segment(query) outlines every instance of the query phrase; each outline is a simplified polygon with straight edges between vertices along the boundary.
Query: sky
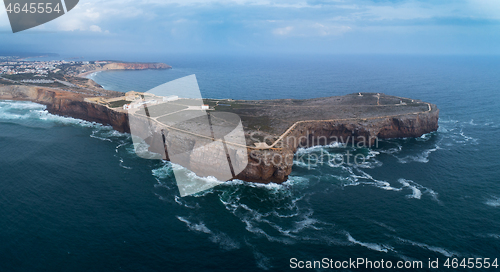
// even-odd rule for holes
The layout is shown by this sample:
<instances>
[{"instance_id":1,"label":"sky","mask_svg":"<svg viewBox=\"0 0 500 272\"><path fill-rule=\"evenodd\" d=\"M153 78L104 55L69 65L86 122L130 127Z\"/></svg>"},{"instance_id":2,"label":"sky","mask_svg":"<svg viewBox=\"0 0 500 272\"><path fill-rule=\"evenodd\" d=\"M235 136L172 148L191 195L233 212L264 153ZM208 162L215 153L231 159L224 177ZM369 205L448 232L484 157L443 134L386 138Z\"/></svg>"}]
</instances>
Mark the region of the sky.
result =
<instances>
[{"instance_id":1,"label":"sky","mask_svg":"<svg viewBox=\"0 0 500 272\"><path fill-rule=\"evenodd\" d=\"M277 54L281 53L302 54L467 54L500 55L500 0L415 1L411 0L313 0L309 1L235 0L80 0L79 4L68 13L48 23L22 32L12 33L5 8L0 7L0 52L38 52L70 54L132 54L142 52L154 54L179 53L194 53Z\"/></svg>"}]
</instances>

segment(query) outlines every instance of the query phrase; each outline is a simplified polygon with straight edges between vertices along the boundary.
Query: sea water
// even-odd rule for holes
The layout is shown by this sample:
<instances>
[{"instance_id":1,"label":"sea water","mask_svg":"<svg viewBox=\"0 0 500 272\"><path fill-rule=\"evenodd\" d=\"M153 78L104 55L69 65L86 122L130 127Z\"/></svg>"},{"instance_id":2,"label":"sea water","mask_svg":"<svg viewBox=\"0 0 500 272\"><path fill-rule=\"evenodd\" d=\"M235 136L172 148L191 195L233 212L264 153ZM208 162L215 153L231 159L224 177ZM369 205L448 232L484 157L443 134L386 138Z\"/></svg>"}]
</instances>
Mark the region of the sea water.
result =
<instances>
[{"instance_id":1,"label":"sea water","mask_svg":"<svg viewBox=\"0 0 500 272\"><path fill-rule=\"evenodd\" d=\"M234 180L194 196L180 198L172 170L176 166L166 162L141 159L134 152L130 135L116 132L107 126L48 114L44 106L29 102L0 101L0 271L254 271L258 270L281 271L290 269L290 258L306 261L320 261L323 257L342 261L351 258L392 261L421 260L426 268L428 259L465 258L499 258L500 248L500 192L499 145L496 138L500 133L500 58L481 56L296 56L255 57L189 56L167 56L157 60L174 66L172 70L123 71L101 72L90 77L108 89L120 91L143 91L185 75L196 74L203 97L242 99L311 98L362 92L376 92L419 99L436 104L440 110L440 130L417 138L382 140L377 147L360 149L352 146L331 145L298 150L302 156L340 156L348 152L366 154L367 162L361 165L325 163L313 165L295 161L289 180L281 185L261 185ZM436 271L449 271L441 265Z\"/></svg>"}]
</instances>

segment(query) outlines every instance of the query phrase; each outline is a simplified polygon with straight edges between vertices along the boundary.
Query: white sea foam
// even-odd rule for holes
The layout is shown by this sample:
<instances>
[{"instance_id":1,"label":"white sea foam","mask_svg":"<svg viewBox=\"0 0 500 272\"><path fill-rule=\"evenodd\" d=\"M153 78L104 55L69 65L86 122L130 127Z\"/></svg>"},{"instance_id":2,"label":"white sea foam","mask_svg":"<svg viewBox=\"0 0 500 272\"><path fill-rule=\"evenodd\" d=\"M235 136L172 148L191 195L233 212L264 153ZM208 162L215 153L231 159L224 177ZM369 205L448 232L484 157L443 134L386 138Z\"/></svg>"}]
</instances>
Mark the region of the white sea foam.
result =
<instances>
[{"instance_id":1,"label":"white sea foam","mask_svg":"<svg viewBox=\"0 0 500 272\"><path fill-rule=\"evenodd\" d=\"M186 217L176 216L179 221L184 222L188 226L189 230L197 232L205 233L210 235L209 240L214 243L219 245L222 249L228 251L234 250L240 248L240 244L225 233L221 232L215 232L209 229L203 222L195 223L191 222Z\"/></svg>"},{"instance_id":2,"label":"white sea foam","mask_svg":"<svg viewBox=\"0 0 500 272\"><path fill-rule=\"evenodd\" d=\"M31 102L25 101L0 101L0 109L4 110L7 109L19 109L28 110L32 109L43 110L47 107L46 106L39 104Z\"/></svg>"},{"instance_id":3,"label":"white sea foam","mask_svg":"<svg viewBox=\"0 0 500 272\"><path fill-rule=\"evenodd\" d=\"M333 142L333 143L326 145L318 145L310 147L301 147L297 149L296 154L306 154L316 152L323 150L324 151L329 148L343 148L348 147L348 146L339 142Z\"/></svg>"},{"instance_id":4,"label":"white sea foam","mask_svg":"<svg viewBox=\"0 0 500 272\"><path fill-rule=\"evenodd\" d=\"M397 237L398 240L404 243L410 244L427 250L442 254L443 255L447 257L460 256L460 254L456 252L448 250L444 248L433 246L428 245L423 243L416 242L409 240Z\"/></svg>"},{"instance_id":5,"label":"white sea foam","mask_svg":"<svg viewBox=\"0 0 500 272\"><path fill-rule=\"evenodd\" d=\"M423 142L425 142L429 140L433 137L435 133L433 132L429 133L427 133L420 136L421 137L416 138L416 141Z\"/></svg>"},{"instance_id":6,"label":"white sea foam","mask_svg":"<svg viewBox=\"0 0 500 272\"><path fill-rule=\"evenodd\" d=\"M248 182L236 179L222 183L221 185L224 186L232 186L241 185L254 188L263 188L268 189L268 190L273 192L281 190L285 190L284 185L275 183L270 183L266 184L260 183Z\"/></svg>"},{"instance_id":7,"label":"white sea foam","mask_svg":"<svg viewBox=\"0 0 500 272\"><path fill-rule=\"evenodd\" d=\"M258 251L255 246L251 244L247 241L245 241L246 245L251 248L258 267L263 270L268 270L272 268L271 264L270 263L270 259L263 254Z\"/></svg>"},{"instance_id":8,"label":"white sea foam","mask_svg":"<svg viewBox=\"0 0 500 272\"><path fill-rule=\"evenodd\" d=\"M406 196L409 198L421 199L422 193L421 191L414 182L409 180L403 179L399 179L398 182L399 182L405 187L410 187L413 193L414 194Z\"/></svg>"},{"instance_id":9,"label":"white sea foam","mask_svg":"<svg viewBox=\"0 0 500 272\"><path fill-rule=\"evenodd\" d=\"M131 143L125 142L124 142L115 147L115 151L117 154L120 148L129 144Z\"/></svg>"},{"instance_id":10,"label":"white sea foam","mask_svg":"<svg viewBox=\"0 0 500 272\"><path fill-rule=\"evenodd\" d=\"M155 180L158 182L153 186L156 188L164 188L168 190L172 190L176 189L176 185L174 188L174 183L172 182L160 180L160 179L155 177ZM160 200L165 200L164 198Z\"/></svg>"},{"instance_id":11,"label":"white sea foam","mask_svg":"<svg viewBox=\"0 0 500 272\"><path fill-rule=\"evenodd\" d=\"M483 125L490 127L497 128L499 128L499 125L493 122L487 122Z\"/></svg>"},{"instance_id":12,"label":"white sea foam","mask_svg":"<svg viewBox=\"0 0 500 272\"><path fill-rule=\"evenodd\" d=\"M378 167L382 167L383 165L384 164L380 161L376 159L373 158L375 157L366 157L366 160L363 162L356 165L359 168L370 169L374 169ZM372 160L369 160L370 159Z\"/></svg>"},{"instance_id":13,"label":"white sea foam","mask_svg":"<svg viewBox=\"0 0 500 272\"><path fill-rule=\"evenodd\" d=\"M268 258L264 255L257 251L254 251L253 253L257 263L257 265L260 269L264 270L268 270L272 268L272 267L270 264L270 259Z\"/></svg>"},{"instance_id":14,"label":"white sea foam","mask_svg":"<svg viewBox=\"0 0 500 272\"><path fill-rule=\"evenodd\" d=\"M343 154L333 154L330 156L330 160L327 161L327 165L333 168L337 168L342 167L344 163L342 163L344 159Z\"/></svg>"},{"instance_id":15,"label":"white sea foam","mask_svg":"<svg viewBox=\"0 0 500 272\"><path fill-rule=\"evenodd\" d=\"M313 164L309 163L304 162L306 161L298 160L294 160L293 163L294 166L303 168L312 169L316 168L317 164L311 163Z\"/></svg>"},{"instance_id":16,"label":"white sea foam","mask_svg":"<svg viewBox=\"0 0 500 272\"><path fill-rule=\"evenodd\" d=\"M402 184L404 186L401 188L409 188L413 191L411 195L407 195L408 198L421 199L422 195L425 194L429 195L432 199L440 204L442 204L441 203L438 198L438 193L431 189L421 185L411 180L400 178L402 179L398 179L398 182Z\"/></svg>"},{"instance_id":17,"label":"white sea foam","mask_svg":"<svg viewBox=\"0 0 500 272\"><path fill-rule=\"evenodd\" d=\"M291 238L295 240L300 240L303 238L297 235L307 229L320 230L323 228L316 226L322 223L317 220L312 218L311 217L313 213L311 209L308 213L296 213L295 215L287 217L277 215L281 218L286 218L299 217L297 221L294 221L292 227L284 227L277 224L270 220L260 218L255 220L257 221L265 223L272 227L276 230L282 235ZM288 239L286 243L291 243ZM265 217L270 217L269 215ZM274 213L271 214L274 215Z\"/></svg>"},{"instance_id":18,"label":"white sea foam","mask_svg":"<svg viewBox=\"0 0 500 272\"><path fill-rule=\"evenodd\" d=\"M131 167L130 167L123 165L124 161L123 162L123 158L120 158L120 165L119 163L120 167L121 167L125 169L130 170L133 168Z\"/></svg>"},{"instance_id":19,"label":"white sea foam","mask_svg":"<svg viewBox=\"0 0 500 272\"><path fill-rule=\"evenodd\" d=\"M91 135L89 136L92 138L98 139L102 141L107 141L112 142L112 140L108 138L104 137L103 137L96 135L98 132L99 131L93 131Z\"/></svg>"},{"instance_id":20,"label":"white sea foam","mask_svg":"<svg viewBox=\"0 0 500 272\"><path fill-rule=\"evenodd\" d=\"M174 195L174 201L178 204L187 208L192 209L196 209L200 208L199 203L196 202L194 206L189 204L182 198L176 195L175 197Z\"/></svg>"},{"instance_id":21,"label":"white sea foam","mask_svg":"<svg viewBox=\"0 0 500 272\"><path fill-rule=\"evenodd\" d=\"M219 244L220 247L224 250L229 251L233 250L238 249L240 248L240 244L236 241L228 236L227 234L223 233L212 233L211 237L208 239L214 243Z\"/></svg>"},{"instance_id":22,"label":"white sea foam","mask_svg":"<svg viewBox=\"0 0 500 272\"><path fill-rule=\"evenodd\" d=\"M34 122L28 123L30 120L36 121L37 127L39 125L43 126L57 124L55 125L76 126L85 127L93 129L89 137L104 141L112 142L116 140L122 143L120 146L116 147L116 151L118 154L118 148L127 143L129 135L116 131L110 126L106 126L98 123L86 121L69 117L65 117L51 114L46 110L46 106L32 102L18 101L0 101L0 120L12 120L16 122L27 123L30 125ZM123 158L119 158L119 166L125 169L132 169L124 164Z\"/></svg>"},{"instance_id":23,"label":"white sea foam","mask_svg":"<svg viewBox=\"0 0 500 272\"><path fill-rule=\"evenodd\" d=\"M202 232L207 234L211 234L212 232L211 230L207 228L203 222L197 223L193 223L189 221L189 220L185 218L180 216L176 216L179 221L186 223L186 224L190 230L198 232Z\"/></svg>"},{"instance_id":24,"label":"white sea foam","mask_svg":"<svg viewBox=\"0 0 500 272\"><path fill-rule=\"evenodd\" d=\"M472 128L469 126L487 126L485 127L491 126L492 123L488 123L480 124L474 122L474 120L466 121L462 122L457 120L440 120L440 126L438 130L441 134L441 140L445 146L451 146L455 144L468 145L468 144L477 145L479 142L479 140L468 135L466 133L463 129L467 130L470 129L477 130L477 128Z\"/></svg>"},{"instance_id":25,"label":"white sea foam","mask_svg":"<svg viewBox=\"0 0 500 272\"><path fill-rule=\"evenodd\" d=\"M496 239L500 239L500 235L498 234L489 234L486 236Z\"/></svg>"},{"instance_id":26,"label":"white sea foam","mask_svg":"<svg viewBox=\"0 0 500 272\"><path fill-rule=\"evenodd\" d=\"M126 133L123 133L113 129L103 132L103 136L104 135L108 137L117 137L122 138L124 137L129 138L131 137L130 134Z\"/></svg>"},{"instance_id":27,"label":"white sea foam","mask_svg":"<svg viewBox=\"0 0 500 272\"><path fill-rule=\"evenodd\" d=\"M426 189L426 193L428 193L434 201L438 202L438 204L442 204L440 200L438 198L438 193L431 189L427 188Z\"/></svg>"},{"instance_id":28,"label":"white sea foam","mask_svg":"<svg viewBox=\"0 0 500 272\"><path fill-rule=\"evenodd\" d=\"M95 71L97 72L93 72L89 74L87 74L86 78L88 78L94 80L95 76L103 71Z\"/></svg>"},{"instance_id":29,"label":"white sea foam","mask_svg":"<svg viewBox=\"0 0 500 272\"><path fill-rule=\"evenodd\" d=\"M461 136L462 136L465 142L477 143L477 139L474 138L466 135L465 134L463 131L463 129L462 129L459 134Z\"/></svg>"},{"instance_id":30,"label":"white sea foam","mask_svg":"<svg viewBox=\"0 0 500 272\"><path fill-rule=\"evenodd\" d=\"M224 183L218 180L214 177L202 177L198 176L193 172L177 164L169 162L163 162L163 165L160 167L152 170L152 175L161 180L172 180L176 181L174 171L185 171L186 175L188 178L189 182L185 181L181 183L177 183L177 189L180 190L181 185L183 190L189 190L189 187L193 187L197 189L201 189L206 188L206 190L199 191L195 194L191 194L192 197L201 197L212 192L212 187L219 185Z\"/></svg>"},{"instance_id":31,"label":"white sea foam","mask_svg":"<svg viewBox=\"0 0 500 272\"><path fill-rule=\"evenodd\" d=\"M369 150L369 152L367 156L365 157L368 159L374 158L375 157L381 153L379 151Z\"/></svg>"},{"instance_id":32,"label":"white sea foam","mask_svg":"<svg viewBox=\"0 0 500 272\"><path fill-rule=\"evenodd\" d=\"M392 227L389 226L384 223L376 221L370 221L373 222L375 224L380 226L392 232L396 232L396 230Z\"/></svg>"},{"instance_id":33,"label":"white sea foam","mask_svg":"<svg viewBox=\"0 0 500 272\"><path fill-rule=\"evenodd\" d=\"M346 235L349 242L362 246L375 251L383 252L394 251L393 247L387 245L381 244L371 243L361 242L355 239L348 233Z\"/></svg>"},{"instance_id":34,"label":"white sea foam","mask_svg":"<svg viewBox=\"0 0 500 272\"><path fill-rule=\"evenodd\" d=\"M395 156L398 160L401 163L405 164L411 162L415 162L428 163L429 161L429 155L433 152L438 151L436 150L442 149L437 145L433 148L432 148L425 150L421 153L417 155L412 155L406 156L402 158Z\"/></svg>"},{"instance_id":35,"label":"white sea foam","mask_svg":"<svg viewBox=\"0 0 500 272\"><path fill-rule=\"evenodd\" d=\"M439 121L439 123L454 124L458 124L460 121L452 119L446 119L440 118Z\"/></svg>"},{"instance_id":36,"label":"white sea foam","mask_svg":"<svg viewBox=\"0 0 500 272\"><path fill-rule=\"evenodd\" d=\"M304 215L302 220L294 222L294 228L291 229L286 231L288 233L300 233L302 230L307 229L320 230L323 228L315 226L320 222L317 220L309 217L313 214L312 213Z\"/></svg>"},{"instance_id":37,"label":"white sea foam","mask_svg":"<svg viewBox=\"0 0 500 272\"><path fill-rule=\"evenodd\" d=\"M398 188L392 185L389 182L375 179L369 174L362 170L358 167L347 167L343 166L342 169L346 172L347 176L341 175L330 175L343 183L342 186L348 186L369 185L374 186L381 189L391 191L401 191L406 188L412 189L412 194L406 196L409 198L420 199L424 193L430 195L432 199L439 203L438 193L431 189L421 185L411 180L401 178L397 181L403 186Z\"/></svg>"},{"instance_id":38,"label":"white sea foam","mask_svg":"<svg viewBox=\"0 0 500 272\"><path fill-rule=\"evenodd\" d=\"M321 145L305 148L298 148L295 153L293 162L295 166L310 169L314 169L323 164L328 164L332 167L338 167L337 159L339 162L343 160L343 154L332 152L328 149L339 148L348 148L350 147L341 143L335 142L328 145ZM351 152L355 148L350 148Z\"/></svg>"},{"instance_id":39,"label":"white sea foam","mask_svg":"<svg viewBox=\"0 0 500 272\"><path fill-rule=\"evenodd\" d=\"M352 181L354 181L349 184L344 184L344 186L354 186L362 184L371 185L385 190L396 191L400 191L403 189L399 188L393 187L389 182L381 180L374 179L372 176L358 168L354 167L343 167L343 169L347 171L349 174ZM353 172L356 170L357 174Z\"/></svg>"},{"instance_id":40,"label":"white sea foam","mask_svg":"<svg viewBox=\"0 0 500 272\"><path fill-rule=\"evenodd\" d=\"M0 120L29 120L27 119L37 120L66 125L76 125L84 127L90 127L102 129L107 130L112 130L111 126L105 126L95 122L90 122L79 119L69 117L65 117L51 114L46 110L46 106L39 104L31 102L21 101L0 101Z\"/></svg>"},{"instance_id":41,"label":"white sea foam","mask_svg":"<svg viewBox=\"0 0 500 272\"><path fill-rule=\"evenodd\" d=\"M389 154L393 154L400 153L402 151L403 147L404 146L397 142L390 142L391 144L395 144L396 146L397 147L393 147L384 149L379 149L378 152L380 153Z\"/></svg>"},{"instance_id":42,"label":"white sea foam","mask_svg":"<svg viewBox=\"0 0 500 272\"><path fill-rule=\"evenodd\" d=\"M149 146L146 142L142 140L137 140L141 138L135 138L131 147L132 148L127 148L128 153L134 155L136 155L142 158L149 159L158 159L158 160L162 159L161 155L157 153L150 152L149 150ZM132 139L136 136L131 136Z\"/></svg>"},{"instance_id":43,"label":"white sea foam","mask_svg":"<svg viewBox=\"0 0 500 272\"><path fill-rule=\"evenodd\" d=\"M485 204L492 207L500 207L500 197L492 196L491 195L490 199L486 200Z\"/></svg>"},{"instance_id":44,"label":"white sea foam","mask_svg":"<svg viewBox=\"0 0 500 272\"><path fill-rule=\"evenodd\" d=\"M271 235L270 235L261 228L257 226L256 225L254 221L248 218L244 218L243 217L242 222L246 224L246 230L254 234L265 237L268 241L272 242L276 242L289 245L291 244L295 244L295 240L288 237L275 237ZM296 238L298 237L294 237L292 238ZM289 236L291 235L286 235Z\"/></svg>"},{"instance_id":45,"label":"white sea foam","mask_svg":"<svg viewBox=\"0 0 500 272\"><path fill-rule=\"evenodd\" d=\"M299 185L304 186L308 184L309 184L310 179L308 177L300 176L295 176L291 175L287 178L289 179L283 183L282 182L282 186L290 186L294 185L297 186Z\"/></svg>"},{"instance_id":46,"label":"white sea foam","mask_svg":"<svg viewBox=\"0 0 500 272\"><path fill-rule=\"evenodd\" d=\"M266 238L268 241L286 244L292 244L302 240L315 240L319 242L323 241L323 238L318 237L319 233L317 231L323 229L324 226L333 226L320 221L313 217L313 209L301 207L302 203L307 200L307 194L293 195L291 191L286 189L281 185L274 185L270 188L266 185L248 185L239 181L233 181L233 186L225 186L218 187L224 191L219 196L221 202L225 205L226 209L239 219L246 225L245 229L252 234ZM266 205L267 208L259 208L255 207L255 201L250 201L246 198L241 198L242 194L253 196L257 195L244 191L249 190L265 190L259 194L258 200L265 202L282 203L279 205Z\"/></svg>"},{"instance_id":47,"label":"white sea foam","mask_svg":"<svg viewBox=\"0 0 500 272\"><path fill-rule=\"evenodd\" d=\"M164 179L173 177L172 164L169 162L165 162L162 167L155 169L152 170L152 175L160 179Z\"/></svg>"},{"instance_id":48,"label":"white sea foam","mask_svg":"<svg viewBox=\"0 0 500 272\"><path fill-rule=\"evenodd\" d=\"M216 178L212 176L205 177L201 177L197 175L192 171L180 165L171 162L172 173L173 171L173 177L175 177L179 191L182 196L202 197L213 192L213 188L219 185L224 184L224 181L221 181Z\"/></svg>"}]
</instances>

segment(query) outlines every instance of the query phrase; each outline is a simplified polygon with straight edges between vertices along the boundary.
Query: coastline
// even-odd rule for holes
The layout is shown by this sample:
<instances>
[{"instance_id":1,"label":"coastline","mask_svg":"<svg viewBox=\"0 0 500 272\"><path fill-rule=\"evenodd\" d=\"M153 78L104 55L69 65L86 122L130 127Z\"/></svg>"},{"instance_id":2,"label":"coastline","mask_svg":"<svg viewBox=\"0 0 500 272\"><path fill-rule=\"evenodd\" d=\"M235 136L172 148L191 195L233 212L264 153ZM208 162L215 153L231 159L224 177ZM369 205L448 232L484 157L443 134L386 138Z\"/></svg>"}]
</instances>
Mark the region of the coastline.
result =
<instances>
[{"instance_id":1,"label":"coastline","mask_svg":"<svg viewBox=\"0 0 500 272\"><path fill-rule=\"evenodd\" d=\"M73 69L72 73L73 73L75 77L85 78L89 75L93 73L112 70L138 70L159 69L163 70L164 69L171 69L172 67L164 63L148 63L134 62L130 63L126 62L106 61L98 61L93 64L86 64L82 65L77 69Z\"/></svg>"},{"instance_id":2,"label":"coastline","mask_svg":"<svg viewBox=\"0 0 500 272\"><path fill-rule=\"evenodd\" d=\"M91 76L100 72L105 71L101 69L99 70L95 70L86 72L76 75L76 77L85 78L90 79L90 75Z\"/></svg>"},{"instance_id":3,"label":"coastline","mask_svg":"<svg viewBox=\"0 0 500 272\"><path fill-rule=\"evenodd\" d=\"M299 147L324 145L330 142L315 142L314 139L342 139L342 143L355 142L359 136L370 141L364 145L369 146L373 144L372 139L383 139L415 137L438 130L439 110L436 105L419 101L412 106L404 107L400 105L377 105L377 99L381 94L363 93L363 99L356 94L334 97L291 101L283 100L231 101L226 103L236 103L233 112L241 116L247 142L248 166L233 178L258 183L284 183L292 170L293 162L285 160L275 163L273 157L292 158ZM130 133L129 112L115 109L101 102L90 102L85 96L65 91L39 87L17 86L2 86L0 90L0 100L29 101L46 105L48 113L109 125L119 132ZM278 139L270 146L266 144L254 147L251 139L257 132ZM199 137L177 131L182 142L178 144L200 141ZM261 117L255 115L255 110L268 116L265 126L269 126L265 131L261 131ZM162 138L160 133L154 132L154 136L145 141L151 146L158 145L154 141ZM399 102L401 98L382 95L383 100L388 103ZM289 139L313 139L313 142L304 143L293 141L291 145ZM361 105L353 107L354 101L361 101ZM157 131L160 127L155 125L149 131ZM299 110L303 115L292 115ZM112 98L117 96L110 95L106 98ZM275 105L281 105L278 111ZM338 112L345 112L341 117ZM300 104L297 108L294 103ZM378 109L373 111L370 107Z\"/></svg>"}]
</instances>

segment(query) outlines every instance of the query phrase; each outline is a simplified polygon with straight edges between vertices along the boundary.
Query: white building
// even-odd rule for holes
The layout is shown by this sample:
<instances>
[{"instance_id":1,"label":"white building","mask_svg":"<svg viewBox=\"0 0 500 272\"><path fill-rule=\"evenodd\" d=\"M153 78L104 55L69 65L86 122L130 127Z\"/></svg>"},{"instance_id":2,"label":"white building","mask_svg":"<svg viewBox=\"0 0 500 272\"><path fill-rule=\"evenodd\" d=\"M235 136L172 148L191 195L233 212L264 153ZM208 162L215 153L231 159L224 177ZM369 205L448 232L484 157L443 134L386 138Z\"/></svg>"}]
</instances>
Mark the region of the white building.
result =
<instances>
[{"instance_id":1,"label":"white building","mask_svg":"<svg viewBox=\"0 0 500 272\"><path fill-rule=\"evenodd\" d=\"M179 97L175 95L169 95L171 96L167 96L163 97L163 101L166 102L175 101L179 99Z\"/></svg>"}]
</instances>

